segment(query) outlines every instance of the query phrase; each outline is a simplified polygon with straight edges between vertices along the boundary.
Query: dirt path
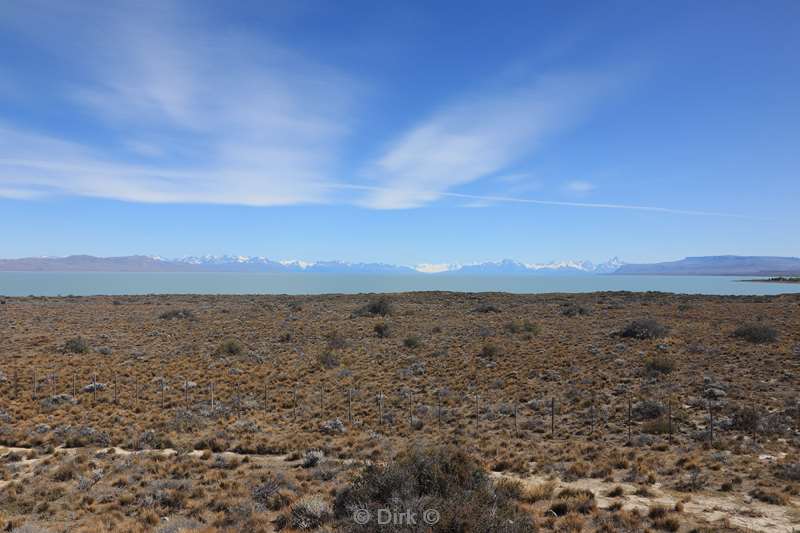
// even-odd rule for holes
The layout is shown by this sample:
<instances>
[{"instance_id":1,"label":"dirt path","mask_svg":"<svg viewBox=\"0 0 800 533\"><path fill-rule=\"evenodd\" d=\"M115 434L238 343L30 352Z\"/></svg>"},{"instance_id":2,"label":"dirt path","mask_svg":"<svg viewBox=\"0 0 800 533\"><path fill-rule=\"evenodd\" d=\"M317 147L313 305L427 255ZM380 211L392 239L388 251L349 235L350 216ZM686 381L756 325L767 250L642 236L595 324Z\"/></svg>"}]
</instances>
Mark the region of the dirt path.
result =
<instances>
[{"instance_id":1,"label":"dirt path","mask_svg":"<svg viewBox=\"0 0 800 533\"><path fill-rule=\"evenodd\" d=\"M711 524L726 519L731 526L752 531L790 533L800 530L800 501L792 498L786 506L770 505L740 494L723 495L716 493L682 493L671 491L656 483L647 487L653 495L649 497L637 495L638 485L622 482L608 482L597 479L583 479L572 482L565 482L549 477L536 475L525 477L496 473L491 473L494 478L502 477L518 480L531 487L548 482L555 482L558 488L571 487L593 491L599 508L608 508L617 503L621 503L624 510L636 510L645 515L655 505L674 507L676 503L682 502L684 514L698 522ZM56 454L73 455L87 448L66 448L58 447L53 453L3 464L4 468L13 468L17 474L14 479L18 481L32 475L37 464ZM290 461L287 455L258 455L221 452L213 455L229 459L244 459L277 468L290 468L299 464L300 460ZM122 456L155 454L169 456L178 454L178 450L168 449L127 450L118 447L94 449L95 455L113 454ZM31 448L0 447L0 458L11 452L26 456ZM614 487L622 487L625 495L615 498L606 496ZM204 452L198 449L187 453L191 457L200 458ZM9 484L12 480L0 480L0 490Z\"/></svg>"},{"instance_id":2,"label":"dirt path","mask_svg":"<svg viewBox=\"0 0 800 533\"><path fill-rule=\"evenodd\" d=\"M683 515L689 515L698 522L712 524L726 518L731 526L751 531L790 533L800 530L800 501L793 498L787 506L770 505L741 495L724 495L705 493L678 493L667 490L658 483L647 487L654 495L649 497L635 495L640 486L622 482L607 482L597 479L583 479L572 482L565 482L549 477L536 475L522 478L506 474L492 473L493 477L502 477L519 480L531 487L548 482L557 482L557 488L568 487L591 490L594 494L599 508L607 508L616 503L621 503L624 510L636 510L645 515L652 506L659 505L674 507L677 502L683 502ZM617 486L624 488L624 496L615 498L605 496Z\"/></svg>"},{"instance_id":3,"label":"dirt path","mask_svg":"<svg viewBox=\"0 0 800 533\"><path fill-rule=\"evenodd\" d=\"M17 475L14 479L6 480L0 480L0 490L11 482L24 479L33 474L33 470L37 464L56 455L73 455L81 451L86 451L88 448L70 448L58 447L50 454L42 454L30 459L23 459L18 461L3 463L0 467L5 468L13 468ZM288 460L289 455L268 455L242 454L227 451L212 454L228 460L249 458L248 461L283 469L295 466L301 462L300 460ZM128 450L116 447L93 449L96 456L110 454L123 456L138 455L158 455L167 456L178 455L178 451L174 449L156 449ZM0 446L0 458L9 453L16 453L22 455L26 455L31 452L32 448L5 447ZM186 454L190 457L201 458L204 451L194 450Z\"/></svg>"}]
</instances>

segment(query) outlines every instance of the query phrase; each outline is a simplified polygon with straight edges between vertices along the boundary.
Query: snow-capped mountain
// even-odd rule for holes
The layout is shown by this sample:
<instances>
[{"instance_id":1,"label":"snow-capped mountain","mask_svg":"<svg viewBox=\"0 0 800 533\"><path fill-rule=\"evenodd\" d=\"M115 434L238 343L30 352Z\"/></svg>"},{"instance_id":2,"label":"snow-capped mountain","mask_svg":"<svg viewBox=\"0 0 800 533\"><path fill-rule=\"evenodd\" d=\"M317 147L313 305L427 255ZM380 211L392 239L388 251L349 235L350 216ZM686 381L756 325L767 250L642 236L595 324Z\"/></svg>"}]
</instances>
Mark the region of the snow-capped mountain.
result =
<instances>
[{"instance_id":1,"label":"snow-capped mountain","mask_svg":"<svg viewBox=\"0 0 800 533\"><path fill-rule=\"evenodd\" d=\"M453 274L472 275L563 275L612 273L624 263L617 258L596 265L589 261L561 261L545 263L525 263L509 259L471 264L443 263L438 264L428 263L419 264L412 267L380 263L356 263L340 261L271 260L265 257L257 257L224 255L216 256L185 257L174 261L196 266L213 271L264 272L304 272L327 273L390 274L411 274L415 273L443 275Z\"/></svg>"},{"instance_id":2,"label":"snow-capped mountain","mask_svg":"<svg viewBox=\"0 0 800 533\"><path fill-rule=\"evenodd\" d=\"M508 259L500 261L487 262L463 265L448 265L453 268L439 270L439 273L481 275L580 275L612 273L623 264L619 259L615 257L609 261L595 265L590 261L559 261L547 263L525 263Z\"/></svg>"},{"instance_id":3,"label":"snow-capped mountain","mask_svg":"<svg viewBox=\"0 0 800 533\"><path fill-rule=\"evenodd\" d=\"M415 273L413 268L381 263L356 263L341 261L327 261L273 260L260 256L238 256L224 255L222 256L192 256L174 260L174 262L197 266L209 271L252 272L279 272L352 273L366 274L375 273Z\"/></svg>"},{"instance_id":4,"label":"snow-capped mountain","mask_svg":"<svg viewBox=\"0 0 800 533\"><path fill-rule=\"evenodd\" d=\"M0 270L37 271L176 272L247 272L280 273L391 274L426 275L583 275L612 273L624 264L617 258L595 265L588 261L565 261L546 263L524 263L508 259L500 261L466 264L430 263L407 266L379 263L367 263L336 261L274 260L261 256L242 256L234 255L212 256L190 256L177 259L168 259L157 256L96 257L86 255L77 255L61 258L48 257L13 259L0 259Z\"/></svg>"}]
</instances>

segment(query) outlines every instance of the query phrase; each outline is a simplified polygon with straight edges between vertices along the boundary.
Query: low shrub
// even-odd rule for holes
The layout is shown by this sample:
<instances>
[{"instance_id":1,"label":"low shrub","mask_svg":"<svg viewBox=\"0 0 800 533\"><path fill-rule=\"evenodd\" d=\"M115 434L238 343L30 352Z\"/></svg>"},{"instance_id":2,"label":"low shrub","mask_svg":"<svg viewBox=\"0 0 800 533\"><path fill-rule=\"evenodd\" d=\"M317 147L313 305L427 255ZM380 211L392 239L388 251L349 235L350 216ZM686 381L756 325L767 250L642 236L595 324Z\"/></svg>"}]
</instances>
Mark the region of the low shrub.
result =
<instances>
[{"instance_id":1,"label":"low shrub","mask_svg":"<svg viewBox=\"0 0 800 533\"><path fill-rule=\"evenodd\" d=\"M217 355L237 356L243 353L244 349L240 341L236 339L227 339L221 343L218 347L216 351Z\"/></svg>"},{"instance_id":2,"label":"low shrub","mask_svg":"<svg viewBox=\"0 0 800 533\"><path fill-rule=\"evenodd\" d=\"M572 317L589 315L592 312L587 308L577 304L570 304L565 306L562 310L561 315L568 317Z\"/></svg>"},{"instance_id":3,"label":"low shrub","mask_svg":"<svg viewBox=\"0 0 800 533\"><path fill-rule=\"evenodd\" d=\"M287 527L299 530L316 530L331 519L332 515L330 505L318 494L305 496L292 505L288 513L280 516L276 522L276 529L283 529Z\"/></svg>"},{"instance_id":4,"label":"low shrub","mask_svg":"<svg viewBox=\"0 0 800 533\"><path fill-rule=\"evenodd\" d=\"M191 310L187 309L173 309L164 312L159 315L159 318L163 320L186 319L194 319L194 314Z\"/></svg>"},{"instance_id":5,"label":"low shrub","mask_svg":"<svg viewBox=\"0 0 800 533\"><path fill-rule=\"evenodd\" d=\"M320 355L318 359L321 366L328 369L334 368L339 366L340 362L336 355L330 351L326 351Z\"/></svg>"},{"instance_id":6,"label":"low shrub","mask_svg":"<svg viewBox=\"0 0 800 533\"><path fill-rule=\"evenodd\" d=\"M744 340L748 342L758 344L775 342L778 338L778 334L776 330L769 325L757 323L749 323L738 327L733 333L733 337Z\"/></svg>"},{"instance_id":7,"label":"low shrub","mask_svg":"<svg viewBox=\"0 0 800 533\"><path fill-rule=\"evenodd\" d=\"M532 335L537 335L540 333L541 329L538 324L534 324L527 320L522 322L514 321L507 323L505 327L508 332L512 334L523 333L528 333Z\"/></svg>"},{"instance_id":8,"label":"low shrub","mask_svg":"<svg viewBox=\"0 0 800 533\"><path fill-rule=\"evenodd\" d=\"M800 482L800 462L785 462L775 465L775 472L777 477L784 480Z\"/></svg>"},{"instance_id":9,"label":"low shrub","mask_svg":"<svg viewBox=\"0 0 800 533\"><path fill-rule=\"evenodd\" d=\"M557 483L553 481L547 481L529 488L524 491L521 499L526 502L531 503L535 503L537 502L551 499L557 486Z\"/></svg>"},{"instance_id":10,"label":"low shrub","mask_svg":"<svg viewBox=\"0 0 800 533\"><path fill-rule=\"evenodd\" d=\"M335 330L326 335L327 343L329 350L339 350L343 349L347 347L347 340L339 331Z\"/></svg>"},{"instance_id":11,"label":"low shrub","mask_svg":"<svg viewBox=\"0 0 800 533\"><path fill-rule=\"evenodd\" d=\"M83 337L80 336L68 339L64 344L63 349L64 353L68 353L83 354L88 352L90 348L89 343Z\"/></svg>"},{"instance_id":12,"label":"low shrub","mask_svg":"<svg viewBox=\"0 0 800 533\"><path fill-rule=\"evenodd\" d=\"M384 322L382 322L375 325L373 329L376 335L380 338L386 338L390 336L390 328L388 324Z\"/></svg>"},{"instance_id":13,"label":"low shrub","mask_svg":"<svg viewBox=\"0 0 800 533\"><path fill-rule=\"evenodd\" d=\"M565 488L560 491L551 505L549 511L558 516L564 516L571 512L582 514L592 514L596 508L596 503L594 495L590 490L586 489Z\"/></svg>"},{"instance_id":14,"label":"low shrub","mask_svg":"<svg viewBox=\"0 0 800 533\"><path fill-rule=\"evenodd\" d=\"M473 312L480 313L498 313L502 311L496 306L491 304L484 304L479 305L473 309Z\"/></svg>"},{"instance_id":15,"label":"low shrub","mask_svg":"<svg viewBox=\"0 0 800 533\"><path fill-rule=\"evenodd\" d=\"M480 357L488 359L492 359L498 356L499 350L497 346L493 344L487 344L483 346L479 355Z\"/></svg>"},{"instance_id":16,"label":"low shrub","mask_svg":"<svg viewBox=\"0 0 800 533\"><path fill-rule=\"evenodd\" d=\"M666 374L672 372L675 367L675 362L671 357L664 355L655 355L646 358L644 363L646 372L651 375L658 374Z\"/></svg>"},{"instance_id":17,"label":"low shrub","mask_svg":"<svg viewBox=\"0 0 800 533\"><path fill-rule=\"evenodd\" d=\"M421 339L417 336L410 336L403 339L403 344L406 348L413 349L418 348L421 344Z\"/></svg>"},{"instance_id":18,"label":"low shrub","mask_svg":"<svg viewBox=\"0 0 800 533\"><path fill-rule=\"evenodd\" d=\"M668 327L664 326L654 319L639 319L631 322L619 333L622 337L642 340L659 338L665 336L668 331Z\"/></svg>"},{"instance_id":19,"label":"low shrub","mask_svg":"<svg viewBox=\"0 0 800 533\"><path fill-rule=\"evenodd\" d=\"M385 316L393 314L393 307L386 297L382 297L369 302L352 313L355 316Z\"/></svg>"},{"instance_id":20,"label":"low shrub","mask_svg":"<svg viewBox=\"0 0 800 533\"><path fill-rule=\"evenodd\" d=\"M462 450L453 447L424 449L414 448L402 454L393 462L386 465L371 464L349 485L335 496L334 515L337 521L335 530L347 533L408 531L401 526L377 523L378 509L387 509L395 514L409 511L422 518L426 510L433 509L438 512L439 520L424 531L475 533L489 531L502 531L506 533L527 533L535 530L530 517L519 509L515 499L521 492L509 485L494 485L479 464ZM374 518L365 524L356 524L352 517L357 510Z\"/></svg>"},{"instance_id":21,"label":"low shrub","mask_svg":"<svg viewBox=\"0 0 800 533\"><path fill-rule=\"evenodd\" d=\"M660 417L655 419L649 420L643 423L642 428L642 432L647 434L651 434L658 435L668 434L670 430L670 425L669 421L667 417Z\"/></svg>"},{"instance_id":22,"label":"low shrub","mask_svg":"<svg viewBox=\"0 0 800 533\"><path fill-rule=\"evenodd\" d=\"M758 500L773 505L786 505L789 501L787 497L779 493L768 491L760 488L756 488L750 491L749 495Z\"/></svg>"},{"instance_id":23,"label":"low shrub","mask_svg":"<svg viewBox=\"0 0 800 533\"><path fill-rule=\"evenodd\" d=\"M744 431L754 431L759 429L761 416L757 408L747 406L749 407L734 407L730 419L732 429Z\"/></svg>"}]
</instances>

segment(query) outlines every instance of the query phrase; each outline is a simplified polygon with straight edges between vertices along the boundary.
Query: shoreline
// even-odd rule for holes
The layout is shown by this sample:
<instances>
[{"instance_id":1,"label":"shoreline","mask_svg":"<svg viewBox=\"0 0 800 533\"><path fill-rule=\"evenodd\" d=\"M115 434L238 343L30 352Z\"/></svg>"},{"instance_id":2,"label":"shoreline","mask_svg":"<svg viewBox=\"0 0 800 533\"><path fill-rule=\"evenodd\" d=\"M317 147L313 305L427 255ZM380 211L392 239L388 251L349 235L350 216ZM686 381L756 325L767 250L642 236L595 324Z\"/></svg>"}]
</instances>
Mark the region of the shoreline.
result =
<instances>
[{"instance_id":1,"label":"shoreline","mask_svg":"<svg viewBox=\"0 0 800 533\"><path fill-rule=\"evenodd\" d=\"M800 277L773 277L765 279L764 278L758 279L742 279L736 281L743 282L755 282L766 283L789 284L800 284Z\"/></svg>"}]
</instances>

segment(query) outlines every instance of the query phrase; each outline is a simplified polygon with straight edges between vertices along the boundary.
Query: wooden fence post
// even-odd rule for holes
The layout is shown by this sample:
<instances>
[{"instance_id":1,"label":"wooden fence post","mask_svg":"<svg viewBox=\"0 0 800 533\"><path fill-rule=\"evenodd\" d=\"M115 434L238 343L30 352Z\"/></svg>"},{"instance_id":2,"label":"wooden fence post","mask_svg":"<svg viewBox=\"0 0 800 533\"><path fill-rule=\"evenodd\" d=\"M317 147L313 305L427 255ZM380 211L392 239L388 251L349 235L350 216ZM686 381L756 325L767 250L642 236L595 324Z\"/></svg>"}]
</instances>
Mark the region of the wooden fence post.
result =
<instances>
[{"instance_id":1,"label":"wooden fence post","mask_svg":"<svg viewBox=\"0 0 800 533\"><path fill-rule=\"evenodd\" d=\"M240 380L237 376L236 383L236 410L238 415L241 415L242 410L241 393L240 384Z\"/></svg>"},{"instance_id":2,"label":"wooden fence post","mask_svg":"<svg viewBox=\"0 0 800 533\"><path fill-rule=\"evenodd\" d=\"M713 447L713 435L714 427L713 412L712 403L709 399L708 403L709 421L709 445Z\"/></svg>"},{"instance_id":3,"label":"wooden fence post","mask_svg":"<svg viewBox=\"0 0 800 533\"><path fill-rule=\"evenodd\" d=\"M214 412L215 406L214 389L214 385L213 381L209 384L210 390L210 403L212 417Z\"/></svg>"},{"instance_id":4,"label":"wooden fence post","mask_svg":"<svg viewBox=\"0 0 800 533\"><path fill-rule=\"evenodd\" d=\"M632 443L632 430L631 426L632 422L632 407L631 398L628 394L628 403L627 416L628 438L628 443Z\"/></svg>"},{"instance_id":5,"label":"wooden fence post","mask_svg":"<svg viewBox=\"0 0 800 533\"><path fill-rule=\"evenodd\" d=\"M352 426L352 388L348 388L348 421Z\"/></svg>"},{"instance_id":6,"label":"wooden fence post","mask_svg":"<svg viewBox=\"0 0 800 533\"><path fill-rule=\"evenodd\" d=\"M668 440L669 444L672 444L672 407L671 396L668 400L668 407L667 411L668 417Z\"/></svg>"},{"instance_id":7,"label":"wooden fence post","mask_svg":"<svg viewBox=\"0 0 800 533\"><path fill-rule=\"evenodd\" d=\"M475 430L476 436L477 436L479 429L479 396L476 390L475 399Z\"/></svg>"},{"instance_id":8,"label":"wooden fence post","mask_svg":"<svg viewBox=\"0 0 800 533\"><path fill-rule=\"evenodd\" d=\"M518 428L518 406L516 401L515 399L513 408L514 424L514 431L516 437L519 433Z\"/></svg>"},{"instance_id":9,"label":"wooden fence post","mask_svg":"<svg viewBox=\"0 0 800 533\"><path fill-rule=\"evenodd\" d=\"M414 409L413 398L413 392L410 392L409 397L409 426L410 430L413 430L413 413Z\"/></svg>"},{"instance_id":10,"label":"wooden fence post","mask_svg":"<svg viewBox=\"0 0 800 533\"><path fill-rule=\"evenodd\" d=\"M381 390L379 393L379 426L383 426L383 395Z\"/></svg>"}]
</instances>

